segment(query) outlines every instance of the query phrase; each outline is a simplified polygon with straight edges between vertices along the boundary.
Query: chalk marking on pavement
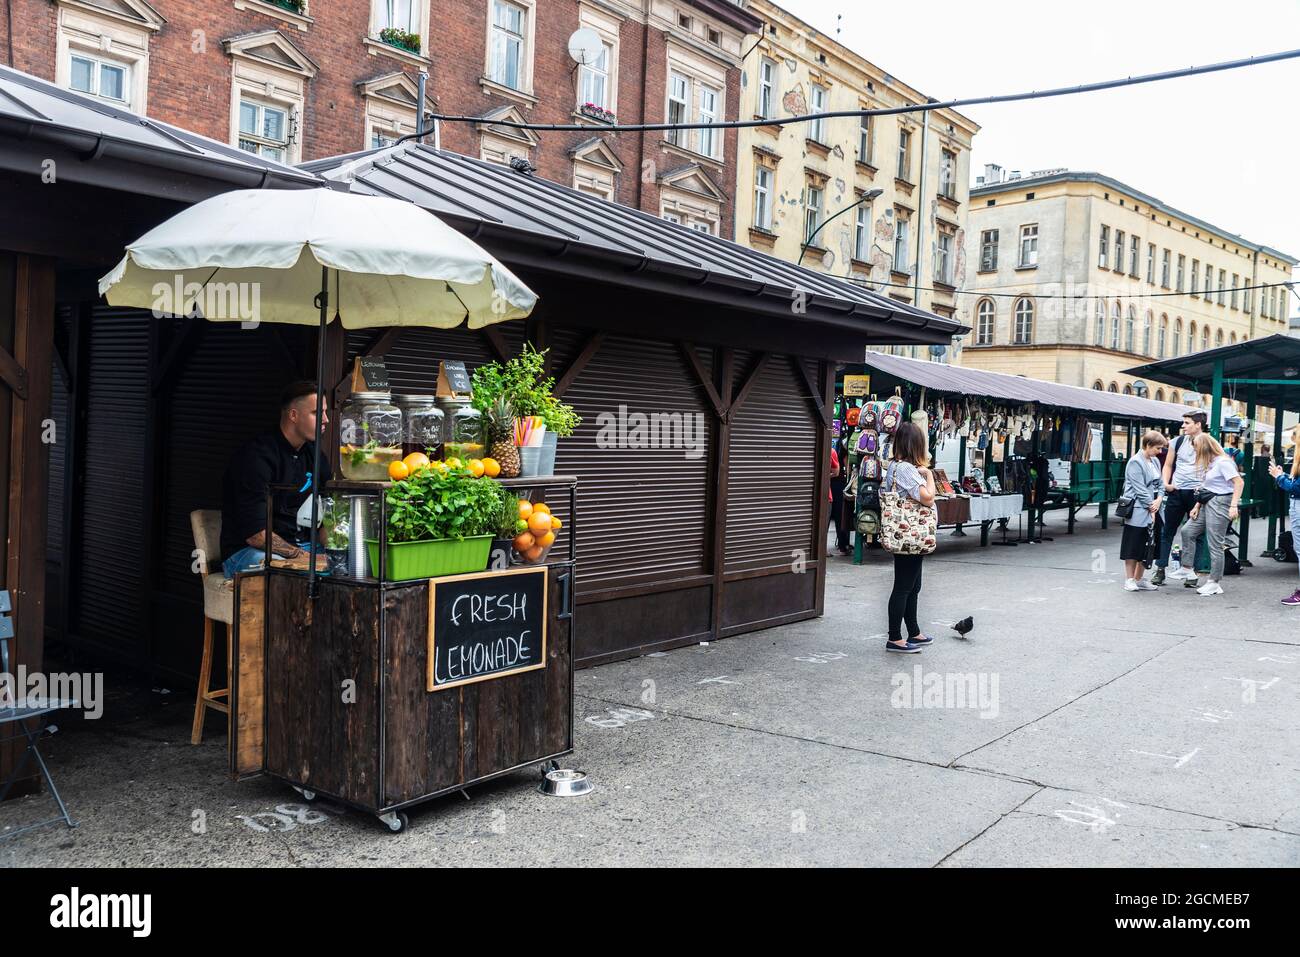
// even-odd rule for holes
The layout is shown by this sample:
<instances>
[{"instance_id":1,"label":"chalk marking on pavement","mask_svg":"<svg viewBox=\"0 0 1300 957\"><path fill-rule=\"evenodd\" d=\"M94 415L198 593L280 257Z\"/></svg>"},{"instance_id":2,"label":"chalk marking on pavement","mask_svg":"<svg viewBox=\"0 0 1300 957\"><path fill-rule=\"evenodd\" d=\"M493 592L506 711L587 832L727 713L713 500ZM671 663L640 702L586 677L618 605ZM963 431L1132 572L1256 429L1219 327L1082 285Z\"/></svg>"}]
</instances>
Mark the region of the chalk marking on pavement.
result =
<instances>
[{"instance_id":1,"label":"chalk marking on pavement","mask_svg":"<svg viewBox=\"0 0 1300 957\"><path fill-rule=\"evenodd\" d=\"M728 680L728 675L718 676L718 677L702 679L696 682L701 685L711 683L731 685L738 685L739 682Z\"/></svg>"}]
</instances>

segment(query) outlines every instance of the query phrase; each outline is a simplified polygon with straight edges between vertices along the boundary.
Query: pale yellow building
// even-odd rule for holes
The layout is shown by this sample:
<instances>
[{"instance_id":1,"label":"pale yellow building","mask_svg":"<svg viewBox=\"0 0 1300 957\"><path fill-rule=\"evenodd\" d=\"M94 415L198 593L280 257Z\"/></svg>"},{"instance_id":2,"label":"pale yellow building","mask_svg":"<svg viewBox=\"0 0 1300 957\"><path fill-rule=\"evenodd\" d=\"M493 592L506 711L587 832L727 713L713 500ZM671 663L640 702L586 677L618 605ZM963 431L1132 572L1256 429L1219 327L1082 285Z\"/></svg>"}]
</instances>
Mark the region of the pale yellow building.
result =
<instances>
[{"instance_id":1,"label":"pale yellow building","mask_svg":"<svg viewBox=\"0 0 1300 957\"><path fill-rule=\"evenodd\" d=\"M950 317L968 274L967 218L970 150L978 125L953 110L866 118L848 117L741 129L737 160L736 241L790 261L800 261L803 243L812 236L802 264L836 275L867 280L882 293ZM843 45L767 0L751 0L747 8L765 21L765 33L747 40L756 46L743 65L740 117L758 119L837 111L884 108L927 102L928 98ZM877 189L881 193L836 216Z\"/></svg>"},{"instance_id":2,"label":"pale yellow building","mask_svg":"<svg viewBox=\"0 0 1300 957\"><path fill-rule=\"evenodd\" d=\"M1128 394L1144 391L1148 397L1195 405L1208 402L1208 396L1186 395L1160 382L1142 383L1120 372L1145 362L1288 331L1288 288L1297 258L1221 229L1103 174L1060 169L1034 172L1026 176L989 166L970 191L971 295L964 296L959 317L972 328L954 359L962 365ZM1241 412L1245 398L1233 404Z\"/></svg>"}]
</instances>

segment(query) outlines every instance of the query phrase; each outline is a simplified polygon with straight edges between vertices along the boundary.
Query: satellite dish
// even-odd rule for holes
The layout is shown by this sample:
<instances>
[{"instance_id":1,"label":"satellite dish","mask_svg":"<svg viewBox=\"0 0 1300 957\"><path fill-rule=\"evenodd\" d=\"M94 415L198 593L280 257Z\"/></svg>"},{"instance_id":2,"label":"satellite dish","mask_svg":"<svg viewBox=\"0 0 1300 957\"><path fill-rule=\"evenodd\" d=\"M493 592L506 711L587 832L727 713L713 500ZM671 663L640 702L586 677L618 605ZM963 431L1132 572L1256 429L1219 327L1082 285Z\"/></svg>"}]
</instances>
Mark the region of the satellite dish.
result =
<instances>
[{"instance_id":1,"label":"satellite dish","mask_svg":"<svg viewBox=\"0 0 1300 957\"><path fill-rule=\"evenodd\" d=\"M580 28L571 35L568 41L568 53L573 60L580 65L590 65L594 64L603 51L603 42L600 36L593 28Z\"/></svg>"}]
</instances>

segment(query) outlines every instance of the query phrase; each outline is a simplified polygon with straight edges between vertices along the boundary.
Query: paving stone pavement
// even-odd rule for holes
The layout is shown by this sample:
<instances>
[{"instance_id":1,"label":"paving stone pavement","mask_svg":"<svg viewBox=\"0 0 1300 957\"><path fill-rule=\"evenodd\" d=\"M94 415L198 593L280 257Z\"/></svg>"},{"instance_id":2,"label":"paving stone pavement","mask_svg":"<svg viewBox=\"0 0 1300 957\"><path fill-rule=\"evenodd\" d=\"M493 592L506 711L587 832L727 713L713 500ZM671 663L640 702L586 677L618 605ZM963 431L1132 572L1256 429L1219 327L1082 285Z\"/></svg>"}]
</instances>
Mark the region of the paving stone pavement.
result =
<instances>
[{"instance_id":1,"label":"paving stone pavement","mask_svg":"<svg viewBox=\"0 0 1300 957\"><path fill-rule=\"evenodd\" d=\"M1210 599L1175 584L1152 594L1123 592L1118 525L1102 532L1095 516L1085 516L1073 537L1053 522L1054 543L979 549L978 536L947 538L927 562L919 618L936 643L918 656L883 652L890 558L875 551L862 566L832 558L824 618L578 672L575 766L592 776L594 793L566 801L537 794L535 773L519 773L413 810L408 831L391 837L370 817L320 802L306 806L296 793L272 781L227 781L224 738L215 719L202 746L187 744L192 693L117 695L102 722L70 720L48 748L57 779L81 827L52 827L0 841L0 865L291 866L535 865L1296 866L1300 858L1300 610L1278 603L1300 580L1296 567L1262 559ZM45 813L32 798L0 805L0 831ZM977 624L969 640L957 640L946 624L970 614Z\"/></svg>"}]
</instances>

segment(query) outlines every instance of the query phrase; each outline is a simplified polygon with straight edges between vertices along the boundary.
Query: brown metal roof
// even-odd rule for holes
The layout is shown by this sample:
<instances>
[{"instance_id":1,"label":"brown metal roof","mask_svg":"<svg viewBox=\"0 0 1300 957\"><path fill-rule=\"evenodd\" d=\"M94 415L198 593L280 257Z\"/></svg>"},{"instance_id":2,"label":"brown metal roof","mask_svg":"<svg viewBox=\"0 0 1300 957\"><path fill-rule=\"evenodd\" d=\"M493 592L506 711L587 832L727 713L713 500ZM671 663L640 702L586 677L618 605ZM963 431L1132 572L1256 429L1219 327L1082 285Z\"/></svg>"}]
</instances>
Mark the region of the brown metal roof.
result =
<instances>
[{"instance_id":1,"label":"brown metal roof","mask_svg":"<svg viewBox=\"0 0 1300 957\"><path fill-rule=\"evenodd\" d=\"M1022 403L1035 403L1039 405L1151 422L1179 420L1191 408L1170 403L994 372L868 351L865 365L880 372L936 391Z\"/></svg>"},{"instance_id":2,"label":"brown metal roof","mask_svg":"<svg viewBox=\"0 0 1300 957\"><path fill-rule=\"evenodd\" d=\"M386 149L305 163L303 168L359 192L391 196L417 203L478 240L501 239L492 249L503 260L563 274L588 276L596 263L609 279L683 298L707 298L730 307L792 321L832 325L860 336L862 344L899 342L949 344L952 337L970 331L960 323L892 299L841 278L796 265L722 238L696 231L633 208L608 201L509 167L410 142Z\"/></svg>"}]
</instances>

